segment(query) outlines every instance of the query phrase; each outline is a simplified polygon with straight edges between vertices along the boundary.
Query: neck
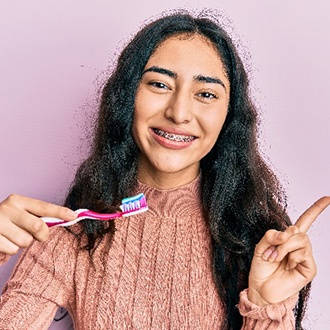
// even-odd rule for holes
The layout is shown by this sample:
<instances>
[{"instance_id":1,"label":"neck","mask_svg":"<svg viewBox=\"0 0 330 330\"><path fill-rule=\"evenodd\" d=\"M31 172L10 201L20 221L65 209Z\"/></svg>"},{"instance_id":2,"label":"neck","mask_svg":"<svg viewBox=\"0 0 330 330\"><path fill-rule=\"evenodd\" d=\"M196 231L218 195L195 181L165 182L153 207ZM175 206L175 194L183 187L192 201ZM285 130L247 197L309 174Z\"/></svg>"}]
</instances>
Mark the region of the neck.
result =
<instances>
[{"instance_id":1,"label":"neck","mask_svg":"<svg viewBox=\"0 0 330 330\"><path fill-rule=\"evenodd\" d=\"M183 170L176 172L159 172L155 173L155 171L151 172L144 167L138 166L138 179L140 182L161 190L171 189L185 185L195 180L199 173L199 169L193 169Z\"/></svg>"}]
</instances>

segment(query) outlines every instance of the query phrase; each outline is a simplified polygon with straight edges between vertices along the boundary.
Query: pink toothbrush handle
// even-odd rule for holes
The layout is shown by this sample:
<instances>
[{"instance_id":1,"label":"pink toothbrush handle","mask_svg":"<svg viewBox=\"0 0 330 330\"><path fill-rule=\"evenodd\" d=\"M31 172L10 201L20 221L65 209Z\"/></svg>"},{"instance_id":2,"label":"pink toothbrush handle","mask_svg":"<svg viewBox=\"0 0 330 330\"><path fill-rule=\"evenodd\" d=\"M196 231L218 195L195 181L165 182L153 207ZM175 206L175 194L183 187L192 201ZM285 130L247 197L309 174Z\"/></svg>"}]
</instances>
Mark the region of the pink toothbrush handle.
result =
<instances>
[{"instance_id":1,"label":"pink toothbrush handle","mask_svg":"<svg viewBox=\"0 0 330 330\"><path fill-rule=\"evenodd\" d=\"M143 193L138 194L138 195L122 199L122 204L120 207L122 212L113 213L109 214L103 214L88 210L89 209L79 209L75 211L77 214L77 219L70 221L64 221L60 219L56 218L46 217L40 217L49 227L58 226L70 226L80 221L85 219L102 220L112 220L120 217L127 216L135 215L144 212L148 210L148 208L145 196Z\"/></svg>"},{"instance_id":2,"label":"pink toothbrush handle","mask_svg":"<svg viewBox=\"0 0 330 330\"><path fill-rule=\"evenodd\" d=\"M115 219L122 216L128 212L121 212L110 214L102 214L88 210L86 211L80 212L78 215L78 217L89 217L94 218L100 220L108 220Z\"/></svg>"}]
</instances>

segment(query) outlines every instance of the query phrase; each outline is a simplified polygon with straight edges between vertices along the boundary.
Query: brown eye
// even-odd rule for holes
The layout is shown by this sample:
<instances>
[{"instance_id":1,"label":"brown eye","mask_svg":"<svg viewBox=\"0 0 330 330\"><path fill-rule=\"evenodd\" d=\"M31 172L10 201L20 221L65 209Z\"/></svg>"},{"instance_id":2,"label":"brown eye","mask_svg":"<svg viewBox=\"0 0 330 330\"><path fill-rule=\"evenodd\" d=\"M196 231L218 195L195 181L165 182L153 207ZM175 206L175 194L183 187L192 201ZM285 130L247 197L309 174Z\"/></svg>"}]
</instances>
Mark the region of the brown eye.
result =
<instances>
[{"instance_id":1,"label":"brown eye","mask_svg":"<svg viewBox=\"0 0 330 330\"><path fill-rule=\"evenodd\" d=\"M159 89L169 89L167 90L171 89L165 84L161 82L153 81L151 82L148 83L148 84Z\"/></svg>"},{"instance_id":2,"label":"brown eye","mask_svg":"<svg viewBox=\"0 0 330 330\"><path fill-rule=\"evenodd\" d=\"M198 97L199 96L206 99L215 99L219 98L214 94L209 92L200 92L202 93L198 93Z\"/></svg>"}]
</instances>

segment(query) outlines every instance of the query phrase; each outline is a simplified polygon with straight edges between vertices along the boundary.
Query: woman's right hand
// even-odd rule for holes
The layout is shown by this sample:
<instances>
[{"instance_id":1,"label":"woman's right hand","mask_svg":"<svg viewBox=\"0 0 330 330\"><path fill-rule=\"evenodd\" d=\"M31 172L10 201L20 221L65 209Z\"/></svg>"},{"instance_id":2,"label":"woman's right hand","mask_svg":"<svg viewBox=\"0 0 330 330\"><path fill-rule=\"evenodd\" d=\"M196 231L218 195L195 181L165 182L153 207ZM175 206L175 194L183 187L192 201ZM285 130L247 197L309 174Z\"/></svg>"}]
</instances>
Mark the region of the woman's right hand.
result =
<instances>
[{"instance_id":1,"label":"woman's right hand","mask_svg":"<svg viewBox=\"0 0 330 330\"><path fill-rule=\"evenodd\" d=\"M76 214L71 210L67 208L35 199L15 194L13 194L0 203L0 252L10 255L16 254L20 249L28 246L35 239L39 241L45 241L49 236L49 230L47 226L40 217L54 217L69 221L76 218Z\"/></svg>"}]
</instances>

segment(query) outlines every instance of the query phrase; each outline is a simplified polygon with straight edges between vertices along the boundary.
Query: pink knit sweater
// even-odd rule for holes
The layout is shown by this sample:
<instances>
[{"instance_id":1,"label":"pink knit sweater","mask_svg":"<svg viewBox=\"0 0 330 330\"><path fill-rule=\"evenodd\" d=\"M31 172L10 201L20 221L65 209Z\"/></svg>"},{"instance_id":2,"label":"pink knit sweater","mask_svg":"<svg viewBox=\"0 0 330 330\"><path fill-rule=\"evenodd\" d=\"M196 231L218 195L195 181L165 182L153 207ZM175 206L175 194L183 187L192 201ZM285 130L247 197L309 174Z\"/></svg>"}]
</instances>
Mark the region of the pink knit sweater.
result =
<instances>
[{"instance_id":1,"label":"pink knit sweater","mask_svg":"<svg viewBox=\"0 0 330 330\"><path fill-rule=\"evenodd\" d=\"M61 227L52 229L51 238L45 243L34 242L24 253L16 266L0 300L0 329L48 329L59 305L65 307L73 317L75 329L144 329L203 329L208 330L219 329L223 318L223 311L212 276L210 257L210 236L202 214L199 199L199 178L189 184L175 189L163 191L139 183L139 190L146 194L149 207L149 212L126 218L116 220L116 232L111 248L106 237L98 247L91 263L88 253L80 249L74 236ZM244 329L294 329L293 310L296 301L294 297L276 305L271 305L261 308L248 301L246 289L240 296L239 310L244 317Z\"/></svg>"}]
</instances>

